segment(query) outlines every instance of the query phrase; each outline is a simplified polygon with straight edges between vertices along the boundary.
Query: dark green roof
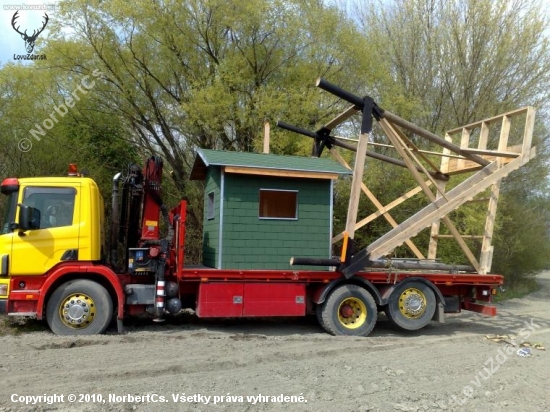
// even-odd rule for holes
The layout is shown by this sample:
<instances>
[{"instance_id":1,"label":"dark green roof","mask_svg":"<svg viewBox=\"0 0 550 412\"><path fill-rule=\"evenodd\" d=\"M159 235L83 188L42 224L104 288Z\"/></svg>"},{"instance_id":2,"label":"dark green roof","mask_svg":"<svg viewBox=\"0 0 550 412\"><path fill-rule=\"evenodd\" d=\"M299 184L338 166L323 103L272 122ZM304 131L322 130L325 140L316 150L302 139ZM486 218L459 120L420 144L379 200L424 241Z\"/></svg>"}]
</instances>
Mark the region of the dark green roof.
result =
<instances>
[{"instance_id":1,"label":"dark green roof","mask_svg":"<svg viewBox=\"0 0 550 412\"><path fill-rule=\"evenodd\" d=\"M336 174L351 174L352 172L338 163L328 158L321 158L267 154L227 151L220 151L204 149L198 149L190 178L193 180L203 180L205 177L206 168L213 166L231 166L255 169L266 169Z\"/></svg>"}]
</instances>

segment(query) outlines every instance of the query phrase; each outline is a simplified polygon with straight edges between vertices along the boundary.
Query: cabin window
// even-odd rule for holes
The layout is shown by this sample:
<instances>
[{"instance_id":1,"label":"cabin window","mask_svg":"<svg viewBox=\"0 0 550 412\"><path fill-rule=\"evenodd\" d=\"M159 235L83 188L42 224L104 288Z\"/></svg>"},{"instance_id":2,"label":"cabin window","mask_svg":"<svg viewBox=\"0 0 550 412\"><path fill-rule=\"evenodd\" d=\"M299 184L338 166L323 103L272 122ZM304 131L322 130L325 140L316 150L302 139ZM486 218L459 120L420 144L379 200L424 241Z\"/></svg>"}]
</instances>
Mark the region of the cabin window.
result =
<instances>
[{"instance_id":1,"label":"cabin window","mask_svg":"<svg viewBox=\"0 0 550 412\"><path fill-rule=\"evenodd\" d=\"M259 194L259 219L298 219L297 209L298 211L297 200L298 192L289 190L265 189L260 189Z\"/></svg>"},{"instance_id":2,"label":"cabin window","mask_svg":"<svg viewBox=\"0 0 550 412\"><path fill-rule=\"evenodd\" d=\"M215 218L215 196L214 192L210 192L207 196L207 220L211 220Z\"/></svg>"},{"instance_id":3,"label":"cabin window","mask_svg":"<svg viewBox=\"0 0 550 412\"><path fill-rule=\"evenodd\" d=\"M26 187L24 193L23 204L33 207L39 211L40 221L37 225L40 229L45 228L53 228L73 225L73 220L75 205L76 188L56 188L34 187Z\"/></svg>"}]
</instances>

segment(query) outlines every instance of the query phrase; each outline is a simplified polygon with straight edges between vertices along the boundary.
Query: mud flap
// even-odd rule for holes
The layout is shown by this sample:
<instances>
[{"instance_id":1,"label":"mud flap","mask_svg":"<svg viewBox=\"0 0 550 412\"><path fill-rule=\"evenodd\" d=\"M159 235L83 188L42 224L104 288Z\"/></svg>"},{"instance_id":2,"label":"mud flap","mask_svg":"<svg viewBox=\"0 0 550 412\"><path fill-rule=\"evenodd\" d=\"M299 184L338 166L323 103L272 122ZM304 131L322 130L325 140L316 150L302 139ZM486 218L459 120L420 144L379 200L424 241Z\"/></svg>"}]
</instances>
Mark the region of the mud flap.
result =
<instances>
[{"instance_id":1,"label":"mud flap","mask_svg":"<svg viewBox=\"0 0 550 412\"><path fill-rule=\"evenodd\" d=\"M124 332L123 320L117 318L117 331L119 334L123 334Z\"/></svg>"},{"instance_id":2,"label":"mud flap","mask_svg":"<svg viewBox=\"0 0 550 412\"><path fill-rule=\"evenodd\" d=\"M438 301L437 306L437 307L433 317L432 320L437 322L440 323L444 323L444 307L442 303Z\"/></svg>"}]
</instances>

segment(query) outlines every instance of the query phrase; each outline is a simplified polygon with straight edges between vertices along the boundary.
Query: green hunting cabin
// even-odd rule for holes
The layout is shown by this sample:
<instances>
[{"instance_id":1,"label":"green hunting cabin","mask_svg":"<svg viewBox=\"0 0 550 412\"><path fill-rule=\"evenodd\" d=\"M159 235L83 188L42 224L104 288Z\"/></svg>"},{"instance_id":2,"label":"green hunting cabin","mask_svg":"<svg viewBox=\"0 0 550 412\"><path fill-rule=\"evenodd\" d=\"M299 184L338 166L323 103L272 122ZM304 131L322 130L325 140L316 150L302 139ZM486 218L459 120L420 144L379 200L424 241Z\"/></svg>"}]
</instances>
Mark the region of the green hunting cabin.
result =
<instances>
[{"instance_id":1,"label":"green hunting cabin","mask_svg":"<svg viewBox=\"0 0 550 412\"><path fill-rule=\"evenodd\" d=\"M352 174L349 170L328 158L316 158L198 149L190 179L205 181L203 237L203 265L220 269L290 269L290 257L331 258L331 249L334 181L341 175ZM295 270L301 267L292 266Z\"/></svg>"}]
</instances>

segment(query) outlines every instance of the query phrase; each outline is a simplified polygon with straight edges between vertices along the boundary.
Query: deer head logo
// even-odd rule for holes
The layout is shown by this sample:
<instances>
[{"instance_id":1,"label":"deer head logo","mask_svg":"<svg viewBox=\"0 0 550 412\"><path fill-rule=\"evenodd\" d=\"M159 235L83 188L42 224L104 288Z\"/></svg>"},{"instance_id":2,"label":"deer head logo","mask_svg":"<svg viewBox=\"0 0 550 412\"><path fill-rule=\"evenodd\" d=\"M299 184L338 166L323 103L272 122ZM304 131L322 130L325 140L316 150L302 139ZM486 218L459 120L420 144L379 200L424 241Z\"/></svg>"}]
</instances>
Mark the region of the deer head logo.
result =
<instances>
[{"instance_id":1,"label":"deer head logo","mask_svg":"<svg viewBox=\"0 0 550 412\"><path fill-rule=\"evenodd\" d=\"M27 53L32 53L35 45L35 42L39 34L43 31L47 24L49 19L47 13L45 13L44 20L42 27L38 31L34 30L31 36L27 35L27 30L24 32L19 31L19 26L15 28L16 20L18 17L18 11L16 11L12 18L12 22L11 23L13 28L17 33L21 35L21 36L25 42L25 45Z\"/></svg>"}]
</instances>

